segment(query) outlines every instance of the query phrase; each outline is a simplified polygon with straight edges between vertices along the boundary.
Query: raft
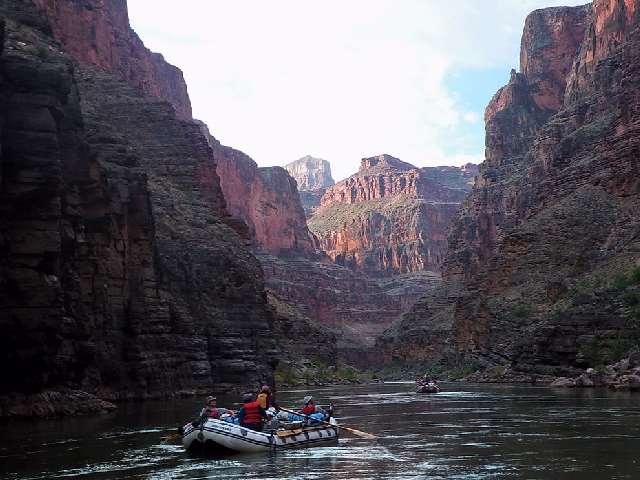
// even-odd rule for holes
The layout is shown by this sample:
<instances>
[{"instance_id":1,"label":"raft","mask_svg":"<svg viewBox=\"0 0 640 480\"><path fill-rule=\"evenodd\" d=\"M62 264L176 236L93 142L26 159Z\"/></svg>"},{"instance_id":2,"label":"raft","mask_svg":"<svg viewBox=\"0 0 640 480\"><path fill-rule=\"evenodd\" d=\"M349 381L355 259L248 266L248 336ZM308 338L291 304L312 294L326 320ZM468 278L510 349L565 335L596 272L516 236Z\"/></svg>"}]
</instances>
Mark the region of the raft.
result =
<instances>
[{"instance_id":1,"label":"raft","mask_svg":"<svg viewBox=\"0 0 640 480\"><path fill-rule=\"evenodd\" d=\"M189 451L215 450L217 446L236 452L262 452L295 448L304 448L337 442L338 436L338 428L331 426L313 426L303 427L292 430L282 430L263 432L255 431L217 419L208 419L204 424L194 427L191 423L183 426L183 435L182 439L184 447Z\"/></svg>"},{"instance_id":2,"label":"raft","mask_svg":"<svg viewBox=\"0 0 640 480\"><path fill-rule=\"evenodd\" d=\"M436 384L430 384L426 385L418 385L416 389L416 393L421 393L430 394L439 393L440 389L438 385Z\"/></svg>"}]
</instances>

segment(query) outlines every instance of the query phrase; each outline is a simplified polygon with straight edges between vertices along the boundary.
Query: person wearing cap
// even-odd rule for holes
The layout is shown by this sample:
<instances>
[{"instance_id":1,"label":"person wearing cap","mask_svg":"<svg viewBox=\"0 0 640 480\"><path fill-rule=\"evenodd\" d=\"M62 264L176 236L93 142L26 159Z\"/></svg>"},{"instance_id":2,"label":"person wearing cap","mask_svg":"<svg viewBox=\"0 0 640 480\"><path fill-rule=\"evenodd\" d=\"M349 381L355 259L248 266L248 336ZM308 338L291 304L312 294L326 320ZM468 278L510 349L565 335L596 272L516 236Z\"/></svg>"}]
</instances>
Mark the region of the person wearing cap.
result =
<instances>
[{"instance_id":1,"label":"person wearing cap","mask_svg":"<svg viewBox=\"0 0 640 480\"><path fill-rule=\"evenodd\" d=\"M248 393L243 396L243 405L238 414L239 424L243 427L256 431L262 431L263 425L263 419L267 418L266 410L255 400L252 394Z\"/></svg>"},{"instance_id":2,"label":"person wearing cap","mask_svg":"<svg viewBox=\"0 0 640 480\"><path fill-rule=\"evenodd\" d=\"M219 419L221 415L228 414L234 414L231 410L224 408L217 408L217 399L213 396L209 396L207 399L207 403L205 407L201 410L200 417L208 418Z\"/></svg>"},{"instance_id":3,"label":"person wearing cap","mask_svg":"<svg viewBox=\"0 0 640 480\"><path fill-rule=\"evenodd\" d=\"M267 410L271 407L275 408L276 412L280 410L280 409L276 402L273 394L271 388L267 385L263 385L257 397L257 402L260 403L261 407Z\"/></svg>"},{"instance_id":4,"label":"person wearing cap","mask_svg":"<svg viewBox=\"0 0 640 480\"><path fill-rule=\"evenodd\" d=\"M321 413L326 415L326 412L321 408L315 405L313 397L309 395L304 397L303 402L303 406L300 412L305 415L310 415L316 413Z\"/></svg>"}]
</instances>

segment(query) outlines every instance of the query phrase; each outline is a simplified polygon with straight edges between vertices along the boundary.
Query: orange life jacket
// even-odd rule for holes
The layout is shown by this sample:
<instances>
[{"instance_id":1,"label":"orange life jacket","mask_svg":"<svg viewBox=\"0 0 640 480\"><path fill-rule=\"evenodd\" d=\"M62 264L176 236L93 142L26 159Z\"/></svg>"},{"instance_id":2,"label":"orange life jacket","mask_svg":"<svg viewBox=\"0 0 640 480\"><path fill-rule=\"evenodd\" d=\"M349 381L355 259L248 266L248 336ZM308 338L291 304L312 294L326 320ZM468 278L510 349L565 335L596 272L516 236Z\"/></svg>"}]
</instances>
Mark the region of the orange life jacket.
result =
<instances>
[{"instance_id":1,"label":"orange life jacket","mask_svg":"<svg viewBox=\"0 0 640 480\"><path fill-rule=\"evenodd\" d=\"M260 406L266 410L270 407L270 399L268 394L263 392L258 395L256 400L260 405Z\"/></svg>"}]
</instances>

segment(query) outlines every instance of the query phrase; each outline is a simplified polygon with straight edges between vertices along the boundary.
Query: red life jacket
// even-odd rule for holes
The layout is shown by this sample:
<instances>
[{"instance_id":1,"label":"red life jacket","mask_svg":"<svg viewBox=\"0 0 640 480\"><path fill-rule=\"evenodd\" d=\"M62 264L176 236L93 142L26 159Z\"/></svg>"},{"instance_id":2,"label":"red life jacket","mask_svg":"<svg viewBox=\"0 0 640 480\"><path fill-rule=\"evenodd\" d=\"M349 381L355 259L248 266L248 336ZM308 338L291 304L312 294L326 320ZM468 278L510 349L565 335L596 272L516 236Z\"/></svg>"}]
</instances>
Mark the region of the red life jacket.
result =
<instances>
[{"instance_id":1,"label":"red life jacket","mask_svg":"<svg viewBox=\"0 0 640 480\"><path fill-rule=\"evenodd\" d=\"M302 410L302 413L306 415L308 415L312 414L316 412L316 408L315 405L308 404L310 405L306 405Z\"/></svg>"},{"instance_id":2,"label":"red life jacket","mask_svg":"<svg viewBox=\"0 0 640 480\"><path fill-rule=\"evenodd\" d=\"M252 402L243 404L244 413L243 424L252 424L250 425L260 424L262 421L262 416L260 411L261 405L256 401Z\"/></svg>"},{"instance_id":3,"label":"red life jacket","mask_svg":"<svg viewBox=\"0 0 640 480\"><path fill-rule=\"evenodd\" d=\"M209 418L215 418L215 419L219 418L219 414L217 408L207 407L205 413L205 415Z\"/></svg>"}]
</instances>

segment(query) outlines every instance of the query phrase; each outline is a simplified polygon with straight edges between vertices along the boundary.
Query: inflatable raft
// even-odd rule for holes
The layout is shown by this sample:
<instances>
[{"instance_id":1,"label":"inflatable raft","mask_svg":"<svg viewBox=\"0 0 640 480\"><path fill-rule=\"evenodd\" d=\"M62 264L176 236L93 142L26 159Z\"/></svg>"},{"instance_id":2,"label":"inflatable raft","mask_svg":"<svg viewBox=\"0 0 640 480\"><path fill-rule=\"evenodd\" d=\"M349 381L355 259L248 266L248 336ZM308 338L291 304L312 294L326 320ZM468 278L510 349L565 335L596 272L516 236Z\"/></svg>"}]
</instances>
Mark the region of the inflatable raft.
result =
<instances>
[{"instance_id":1,"label":"inflatable raft","mask_svg":"<svg viewBox=\"0 0 640 480\"><path fill-rule=\"evenodd\" d=\"M337 442L338 436L338 428L326 425L301 427L291 430L281 430L265 432L258 432L217 419L208 419L205 423L195 427L191 423L183 426L183 444L188 451L214 450L221 447L238 452L259 452L295 448L302 448Z\"/></svg>"},{"instance_id":2,"label":"inflatable raft","mask_svg":"<svg viewBox=\"0 0 640 480\"><path fill-rule=\"evenodd\" d=\"M431 383L427 384L417 385L416 389L416 393L424 393L428 394L439 393L440 389L438 385L433 383Z\"/></svg>"}]
</instances>

